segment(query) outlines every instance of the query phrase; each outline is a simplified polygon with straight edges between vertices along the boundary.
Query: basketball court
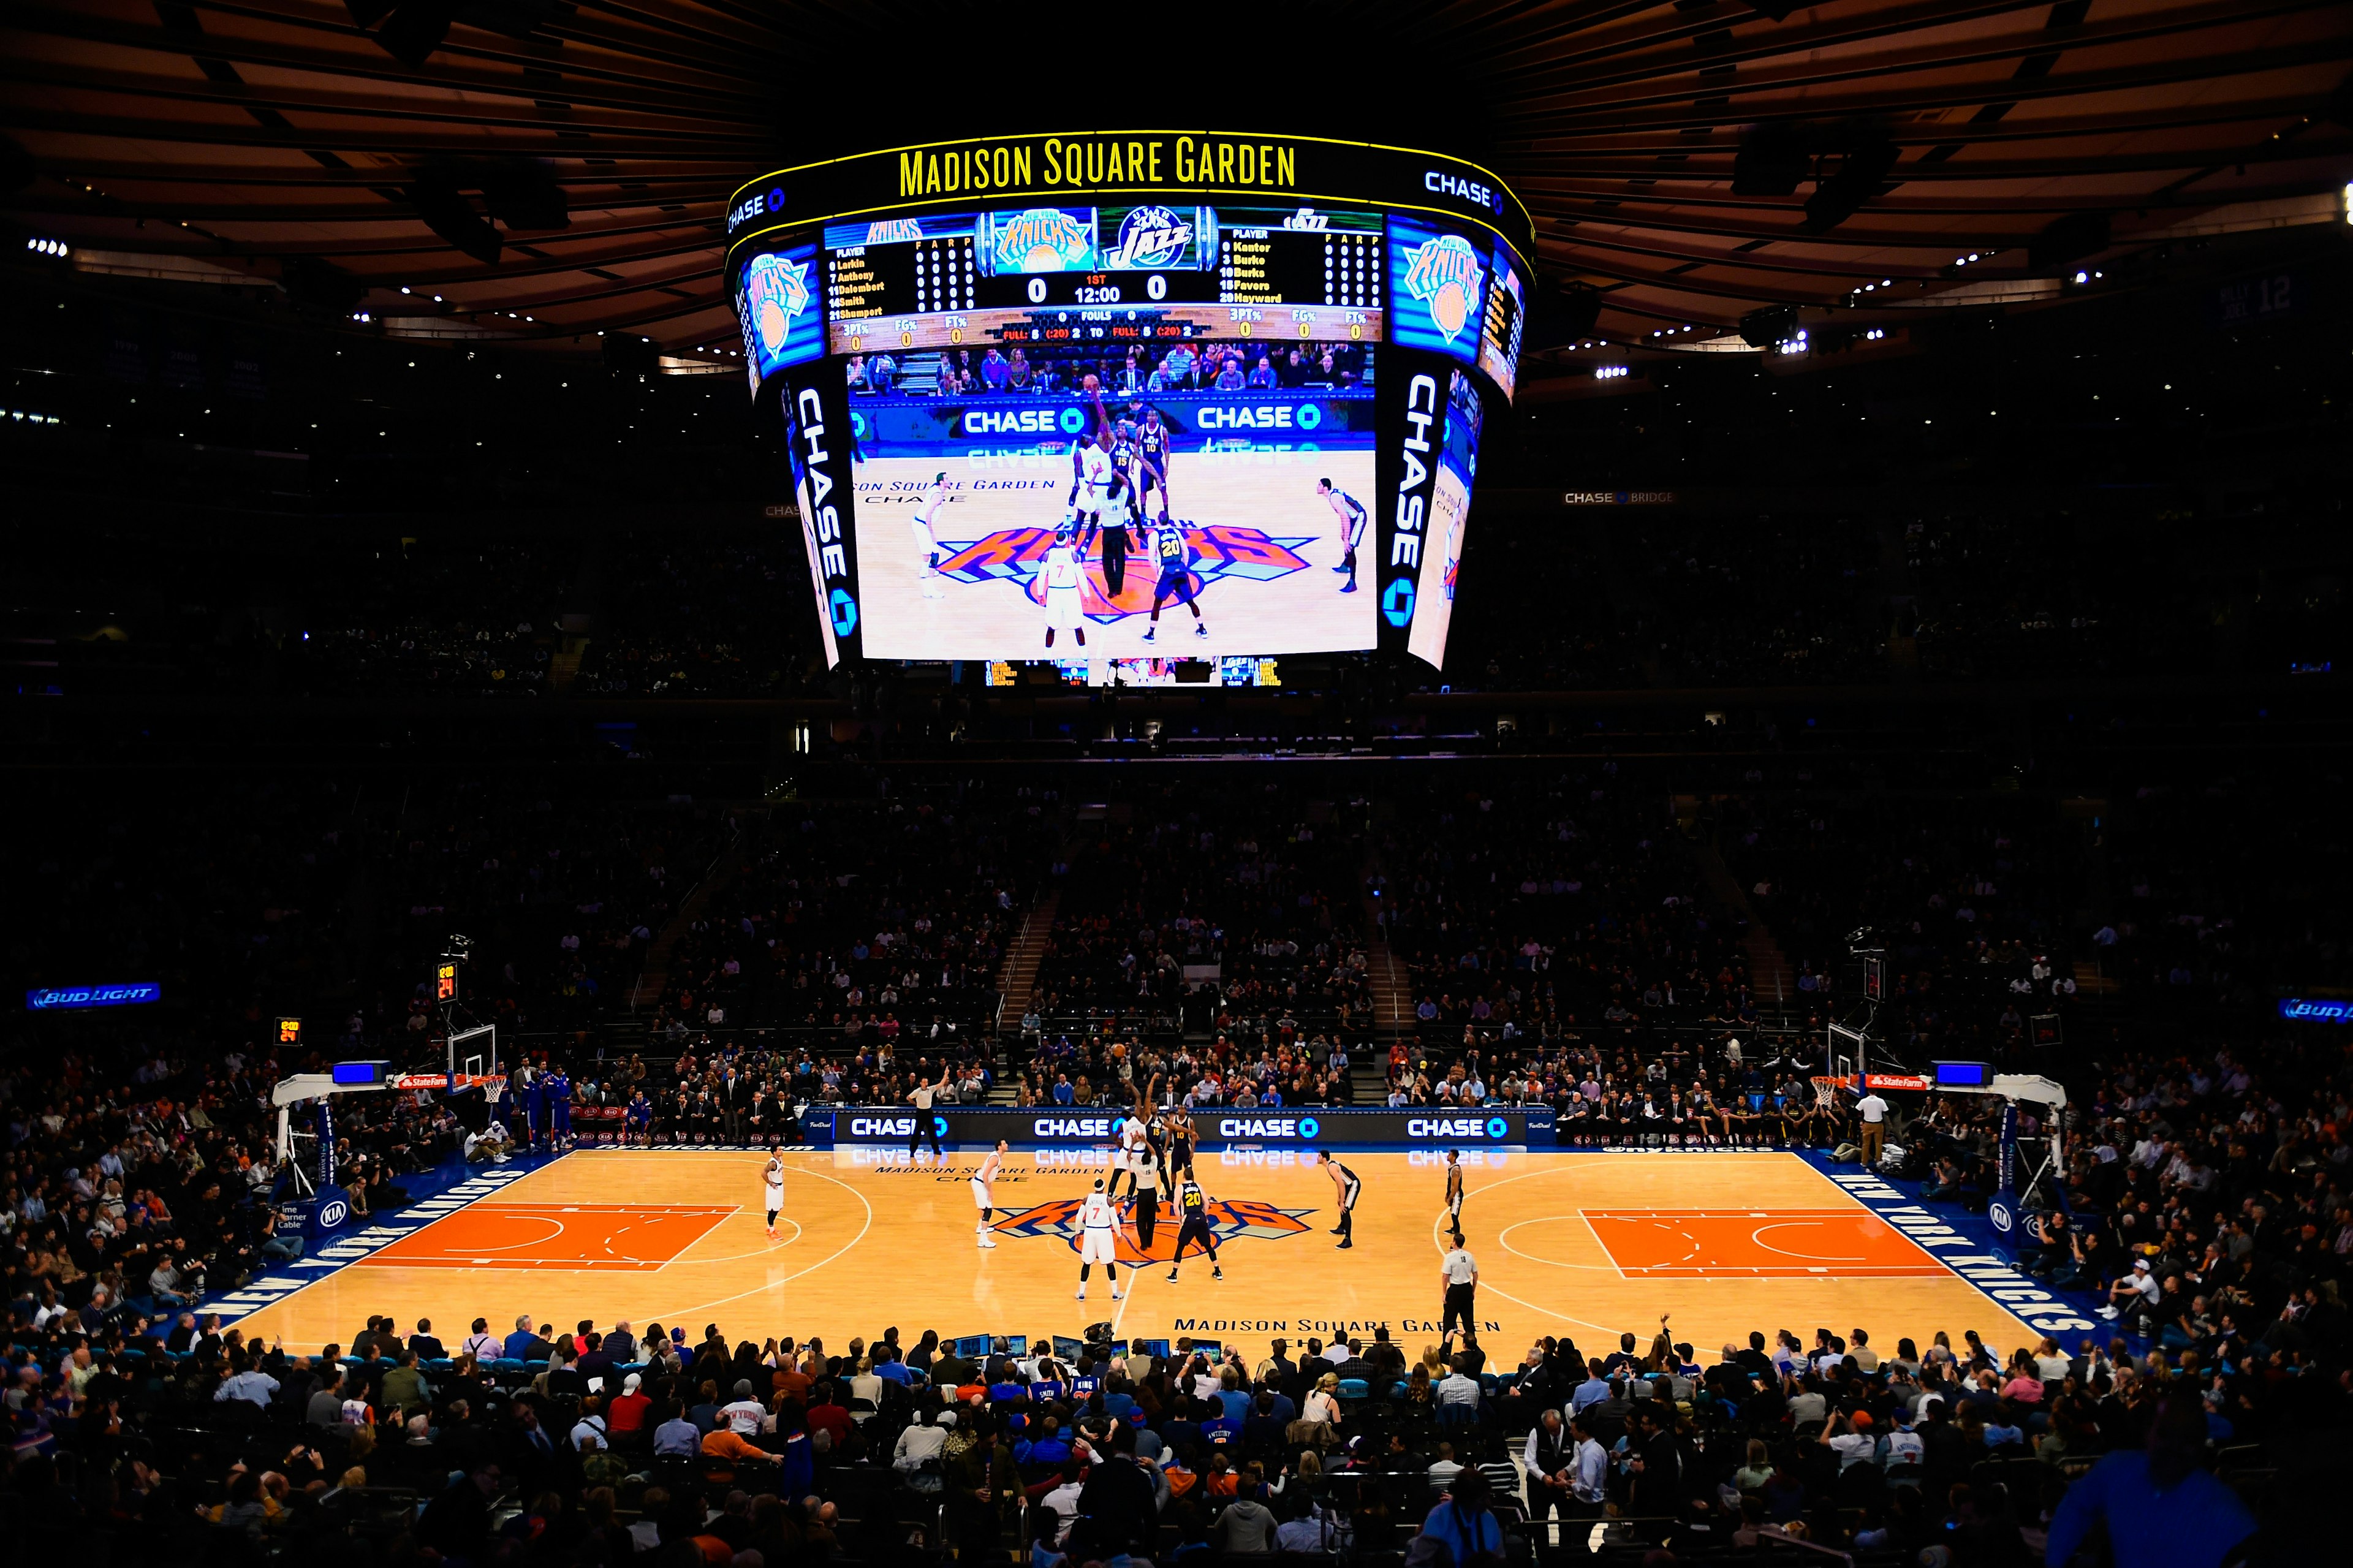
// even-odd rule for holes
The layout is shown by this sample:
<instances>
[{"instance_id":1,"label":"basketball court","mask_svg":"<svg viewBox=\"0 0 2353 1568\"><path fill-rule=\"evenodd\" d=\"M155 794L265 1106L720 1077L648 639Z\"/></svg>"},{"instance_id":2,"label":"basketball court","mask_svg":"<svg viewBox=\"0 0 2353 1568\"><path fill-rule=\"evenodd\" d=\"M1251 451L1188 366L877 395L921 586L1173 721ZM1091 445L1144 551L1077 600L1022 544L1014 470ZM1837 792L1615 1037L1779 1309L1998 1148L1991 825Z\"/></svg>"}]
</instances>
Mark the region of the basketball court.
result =
<instances>
[{"instance_id":1,"label":"basketball court","mask_svg":"<svg viewBox=\"0 0 2353 1568\"><path fill-rule=\"evenodd\" d=\"M1443 1161L1428 1152L1345 1154L1363 1182L1352 1250L1336 1249L1334 1185L1321 1166L1288 1149L1203 1153L1198 1166L1221 1241L1222 1282L1196 1257L1166 1280L1175 1226L1165 1219L1148 1249L1130 1223L1122 1238L1124 1300L1114 1301L1099 1268L1086 1302L1077 1301L1076 1206L1107 1160L1093 1150L1009 1154L997 1182L994 1249L977 1247L970 1184L979 1151L912 1160L894 1149L788 1152L786 1209L774 1243L764 1233L760 1153L747 1151L584 1151L556 1161L450 1213L380 1216L386 1226L426 1222L239 1321L245 1331L301 1350L350 1340L372 1314L429 1319L450 1343L480 1315L502 1333L519 1313L566 1329L577 1321L685 1324L691 1339L715 1321L731 1340L820 1336L832 1348L896 1325L910 1343L923 1331L1069 1335L1107 1321L1119 1337L1216 1336L1249 1346L1385 1326L1417 1351L1439 1330ZM2036 1332L1795 1156L1771 1152L1660 1155L1488 1151L1466 1153L1465 1236L1480 1268L1477 1311L1490 1352L1512 1364L1537 1334L1572 1335L1587 1352L1630 1331L1647 1342L1663 1311L1705 1361L1751 1331L1868 1329L1876 1345L1974 1329L2005 1349L2034 1340Z\"/></svg>"}]
</instances>

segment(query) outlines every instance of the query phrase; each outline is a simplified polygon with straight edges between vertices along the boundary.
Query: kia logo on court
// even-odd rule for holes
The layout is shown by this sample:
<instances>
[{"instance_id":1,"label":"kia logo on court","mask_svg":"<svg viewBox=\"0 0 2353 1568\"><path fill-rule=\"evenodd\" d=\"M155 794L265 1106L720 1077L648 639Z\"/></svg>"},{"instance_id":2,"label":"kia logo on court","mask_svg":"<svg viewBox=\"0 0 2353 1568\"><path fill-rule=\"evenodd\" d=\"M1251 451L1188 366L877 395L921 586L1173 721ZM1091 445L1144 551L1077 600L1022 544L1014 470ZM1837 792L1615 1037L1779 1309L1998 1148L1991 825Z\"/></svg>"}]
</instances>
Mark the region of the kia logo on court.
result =
<instances>
[{"instance_id":1,"label":"kia logo on court","mask_svg":"<svg viewBox=\"0 0 2353 1568\"><path fill-rule=\"evenodd\" d=\"M321 1205L317 1216L319 1225L323 1228L331 1228L340 1226L347 1219L349 1213L348 1205L343 1199L333 1199Z\"/></svg>"},{"instance_id":2,"label":"kia logo on court","mask_svg":"<svg viewBox=\"0 0 2353 1568\"><path fill-rule=\"evenodd\" d=\"M1314 1117L1284 1118L1225 1118L1219 1121L1219 1135L1225 1138L1296 1138L1311 1140L1317 1136L1321 1125Z\"/></svg>"}]
</instances>

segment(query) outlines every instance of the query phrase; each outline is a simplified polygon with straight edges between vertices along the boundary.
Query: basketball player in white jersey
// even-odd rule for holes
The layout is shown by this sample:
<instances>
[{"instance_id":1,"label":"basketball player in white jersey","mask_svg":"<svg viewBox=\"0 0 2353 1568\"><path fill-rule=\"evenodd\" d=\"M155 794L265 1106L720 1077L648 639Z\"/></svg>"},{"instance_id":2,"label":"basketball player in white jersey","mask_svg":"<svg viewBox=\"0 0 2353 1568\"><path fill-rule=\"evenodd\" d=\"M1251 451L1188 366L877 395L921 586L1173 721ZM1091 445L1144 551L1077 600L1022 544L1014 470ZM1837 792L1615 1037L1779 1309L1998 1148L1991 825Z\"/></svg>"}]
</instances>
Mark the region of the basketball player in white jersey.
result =
<instances>
[{"instance_id":1,"label":"basketball player in white jersey","mask_svg":"<svg viewBox=\"0 0 2353 1568\"><path fill-rule=\"evenodd\" d=\"M1329 477L1318 480L1318 493L1326 500L1339 519L1345 559L1334 571L1346 574L1348 580L1339 591L1345 594L1356 592L1356 552L1368 520L1367 510L1353 497L1335 488Z\"/></svg>"},{"instance_id":2,"label":"basketball player in white jersey","mask_svg":"<svg viewBox=\"0 0 2353 1568\"><path fill-rule=\"evenodd\" d=\"M1046 616L1045 647L1053 648L1058 630L1070 630L1078 647L1085 647L1081 589L1082 571L1071 528L1059 530L1041 563Z\"/></svg>"},{"instance_id":3,"label":"basketball player in white jersey","mask_svg":"<svg viewBox=\"0 0 2353 1568\"><path fill-rule=\"evenodd\" d=\"M941 552L936 531L948 500L945 470L936 475L913 518L913 531L920 564L921 595L930 600L944 597L944 588L939 569Z\"/></svg>"},{"instance_id":4,"label":"basketball player in white jersey","mask_svg":"<svg viewBox=\"0 0 2353 1568\"><path fill-rule=\"evenodd\" d=\"M784 1203L784 1167L779 1154L772 1148L771 1156L764 1171L765 1226L767 1238L772 1242L777 1239L777 1221Z\"/></svg>"},{"instance_id":5,"label":"basketball player in white jersey","mask_svg":"<svg viewBox=\"0 0 2353 1568\"><path fill-rule=\"evenodd\" d=\"M987 1154L979 1170L971 1182L978 1213L976 1234L979 1247L994 1249L997 1246L990 1228L994 1207L993 1184L1008 1147L1008 1140L999 1139L993 1150Z\"/></svg>"},{"instance_id":6,"label":"basketball player in white jersey","mask_svg":"<svg viewBox=\"0 0 2353 1568\"><path fill-rule=\"evenodd\" d=\"M1113 1300L1123 1298L1117 1277L1116 1251L1118 1226L1117 1212L1104 1187L1104 1183L1098 1178L1091 1193L1082 1201L1079 1215L1082 1231L1080 1283L1076 1299L1086 1300L1088 1279L1092 1266L1099 1261L1105 1266Z\"/></svg>"},{"instance_id":7,"label":"basketball player in white jersey","mask_svg":"<svg viewBox=\"0 0 2353 1568\"><path fill-rule=\"evenodd\" d=\"M1124 1173L1129 1178L1131 1197L1134 1194L1139 1174L1150 1162L1145 1123L1143 1119L1143 1110L1140 1104L1121 1121L1117 1132L1117 1147L1110 1186L1111 1195L1116 1200L1119 1177Z\"/></svg>"}]
</instances>

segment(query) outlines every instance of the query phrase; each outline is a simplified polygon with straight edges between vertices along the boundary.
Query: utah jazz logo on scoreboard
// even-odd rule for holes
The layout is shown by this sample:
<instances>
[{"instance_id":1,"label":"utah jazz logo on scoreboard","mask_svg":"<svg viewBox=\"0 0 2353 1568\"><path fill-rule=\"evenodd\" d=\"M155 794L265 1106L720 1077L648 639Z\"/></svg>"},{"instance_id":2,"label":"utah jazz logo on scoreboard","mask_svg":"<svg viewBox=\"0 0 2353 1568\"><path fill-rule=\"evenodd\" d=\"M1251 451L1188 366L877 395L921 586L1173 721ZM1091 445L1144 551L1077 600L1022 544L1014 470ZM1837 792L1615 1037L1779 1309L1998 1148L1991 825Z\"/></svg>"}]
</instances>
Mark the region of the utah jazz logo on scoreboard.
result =
<instances>
[{"instance_id":1,"label":"utah jazz logo on scoreboard","mask_svg":"<svg viewBox=\"0 0 2353 1568\"><path fill-rule=\"evenodd\" d=\"M1164 205L1145 205L1130 210L1121 221L1117 240L1113 249L1103 258L1105 267L1115 269L1155 269L1179 265L1193 237L1194 228Z\"/></svg>"},{"instance_id":2,"label":"utah jazz logo on scoreboard","mask_svg":"<svg viewBox=\"0 0 2353 1568\"><path fill-rule=\"evenodd\" d=\"M1474 309L1482 301L1483 268L1477 251L1462 237L1448 234L1426 239L1408 252L1404 279L1405 293L1426 305L1433 325L1449 345L1472 325Z\"/></svg>"},{"instance_id":3,"label":"utah jazz logo on scoreboard","mask_svg":"<svg viewBox=\"0 0 2353 1568\"><path fill-rule=\"evenodd\" d=\"M1092 225L1076 214L1054 208L1033 208L1008 215L992 215L993 233L987 252L997 274L1045 273L1089 269L1094 262L1094 237Z\"/></svg>"}]
</instances>

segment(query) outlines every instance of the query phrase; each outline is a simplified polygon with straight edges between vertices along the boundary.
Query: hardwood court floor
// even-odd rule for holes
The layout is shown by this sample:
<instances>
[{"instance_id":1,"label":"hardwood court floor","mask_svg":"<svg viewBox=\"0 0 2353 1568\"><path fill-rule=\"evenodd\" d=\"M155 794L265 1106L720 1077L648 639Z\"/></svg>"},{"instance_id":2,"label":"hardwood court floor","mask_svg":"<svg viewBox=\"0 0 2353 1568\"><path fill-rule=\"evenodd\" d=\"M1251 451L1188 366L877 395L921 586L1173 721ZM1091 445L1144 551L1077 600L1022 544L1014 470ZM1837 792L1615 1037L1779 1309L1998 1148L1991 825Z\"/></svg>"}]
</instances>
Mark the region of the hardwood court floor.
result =
<instances>
[{"instance_id":1,"label":"hardwood court floor","mask_svg":"<svg viewBox=\"0 0 2353 1568\"><path fill-rule=\"evenodd\" d=\"M1387 1325L1416 1351L1437 1336L1442 1172L1433 1153L1346 1154L1363 1182L1353 1250L1335 1249L1334 1189L1324 1170L1288 1152L1203 1154L1198 1167L1221 1235L1222 1282L1194 1257L1176 1285L1166 1280L1173 1226L1162 1225L1145 1267L1120 1270L1127 1299L1114 1303L1099 1268L1087 1302L1077 1302L1074 1209L1103 1165L1099 1152L1012 1154L997 1182L997 1247L977 1247L970 1188L977 1151L910 1163L894 1150L788 1152L786 1215L774 1244L763 1233L761 1154L746 1152L591 1151L561 1159L242 1320L244 1330L301 1350L351 1339L371 1314L391 1313L405 1329L424 1316L453 1344L478 1314L502 1332L520 1312L566 1329L578 1321L721 1326L731 1339L820 1335L833 1348L895 1324L910 1343L923 1330L1071 1334L1105 1320L1123 1336L1237 1339L1256 1354L1268 1340ZM2030 1330L1792 1156L1769 1152L1678 1155L1466 1153L1465 1234L1482 1271L1477 1310L1490 1352L1510 1364L1537 1333L1572 1334L1588 1352L1626 1331L1647 1338L1663 1310L1705 1360L1751 1330L1868 1329L1876 1345L1974 1329L2005 1349L2033 1339ZM1132 1263L1145 1257L1131 1228L1122 1248Z\"/></svg>"}]
</instances>

